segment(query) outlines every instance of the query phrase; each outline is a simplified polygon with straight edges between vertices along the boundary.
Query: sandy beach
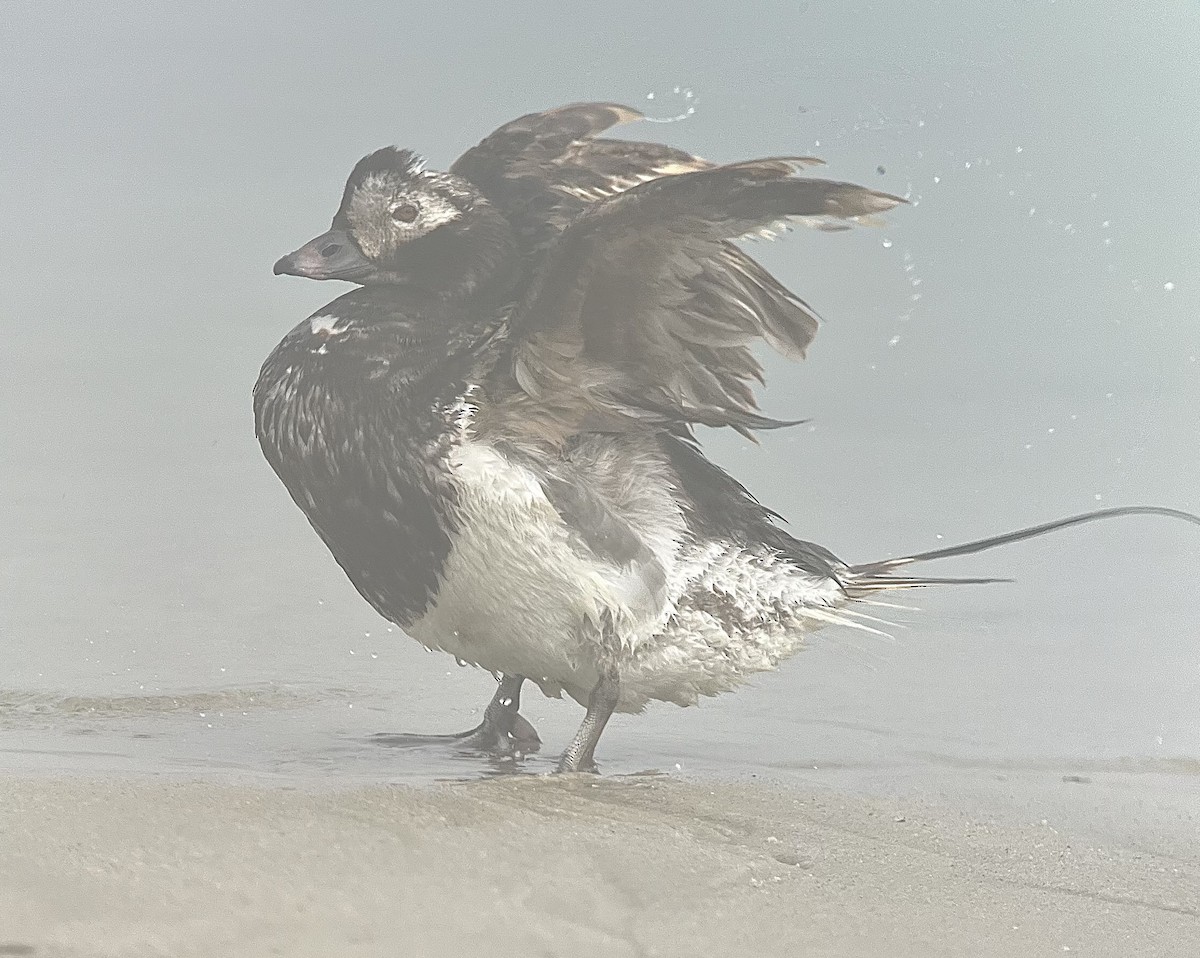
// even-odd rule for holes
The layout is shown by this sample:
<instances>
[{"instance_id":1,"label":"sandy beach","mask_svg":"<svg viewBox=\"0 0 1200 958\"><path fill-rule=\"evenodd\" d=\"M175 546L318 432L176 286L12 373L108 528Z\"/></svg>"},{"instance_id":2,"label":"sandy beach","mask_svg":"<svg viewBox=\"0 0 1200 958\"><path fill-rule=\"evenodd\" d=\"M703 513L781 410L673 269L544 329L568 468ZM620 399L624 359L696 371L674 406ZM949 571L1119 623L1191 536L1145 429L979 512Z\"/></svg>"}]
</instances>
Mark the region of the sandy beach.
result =
<instances>
[{"instance_id":1,"label":"sandy beach","mask_svg":"<svg viewBox=\"0 0 1200 958\"><path fill-rule=\"evenodd\" d=\"M1192 862L1077 843L1047 827L1003 826L917 804L757 786L693 784L658 776L610 778L520 776L424 789L379 786L340 791L105 778L9 778L0 787L0 954L39 956L357 956L691 956L695 955L818 956L1188 956L1200 954L1200 869Z\"/></svg>"}]
</instances>

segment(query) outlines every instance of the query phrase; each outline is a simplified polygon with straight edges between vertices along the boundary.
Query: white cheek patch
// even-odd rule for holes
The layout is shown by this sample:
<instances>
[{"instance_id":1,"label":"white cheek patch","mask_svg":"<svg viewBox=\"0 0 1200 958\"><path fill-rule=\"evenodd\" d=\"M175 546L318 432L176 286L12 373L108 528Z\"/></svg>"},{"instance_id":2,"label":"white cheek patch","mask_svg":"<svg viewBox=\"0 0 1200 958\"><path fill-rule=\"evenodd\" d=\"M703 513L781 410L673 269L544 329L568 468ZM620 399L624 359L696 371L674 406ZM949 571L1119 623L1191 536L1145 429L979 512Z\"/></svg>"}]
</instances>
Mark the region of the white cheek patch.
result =
<instances>
[{"instance_id":1,"label":"white cheek patch","mask_svg":"<svg viewBox=\"0 0 1200 958\"><path fill-rule=\"evenodd\" d=\"M367 176L352 195L346 211L355 240L365 255L371 259L381 259L402 244L418 238L460 217L462 211L445 196L433 190L420 188L421 178L411 188L396 192L396 185L379 176ZM391 211L402 205L414 205L419 212L412 224L392 219Z\"/></svg>"},{"instance_id":2,"label":"white cheek patch","mask_svg":"<svg viewBox=\"0 0 1200 958\"><path fill-rule=\"evenodd\" d=\"M413 239L426 234L443 225L458 219L461 214L460 210L446 198L436 194L424 193L419 195L401 194L392 207L408 204L414 205L419 211L417 218L411 223L393 222L398 235L404 239Z\"/></svg>"}]
</instances>

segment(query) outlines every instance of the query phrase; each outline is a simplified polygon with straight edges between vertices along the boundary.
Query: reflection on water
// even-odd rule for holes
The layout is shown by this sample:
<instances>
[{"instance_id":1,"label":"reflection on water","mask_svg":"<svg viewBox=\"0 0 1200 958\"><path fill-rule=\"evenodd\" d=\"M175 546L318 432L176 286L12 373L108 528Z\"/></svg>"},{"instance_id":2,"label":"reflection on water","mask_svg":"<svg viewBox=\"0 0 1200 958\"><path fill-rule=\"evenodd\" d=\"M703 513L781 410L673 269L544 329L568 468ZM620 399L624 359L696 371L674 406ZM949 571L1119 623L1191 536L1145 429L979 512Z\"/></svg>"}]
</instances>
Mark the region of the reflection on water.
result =
<instances>
[{"instance_id":1,"label":"reflection on water","mask_svg":"<svg viewBox=\"0 0 1200 958\"><path fill-rule=\"evenodd\" d=\"M297 708L321 701L348 697L348 690L328 689L321 690L271 686L231 688L163 695L84 696L67 696L41 692L24 692L0 689L0 722L13 721L35 716L52 717L99 716L116 718L167 713L191 713L204 718L210 711L223 717L226 712L246 714L248 709L276 709Z\"/></svg>"},{"instance_id":2,"label":"reflection on water","mask_svg":"<svg viewBox=\"0 0 1200 958\"><path fill-rule=\"evenodd\" d=\"M217 773L236 769L250 777L281 778L300 784L318 784L329 775L340 781L383 779L417 784L514 774L543 774L555 769L558 744L497 756L424 735L370 731L387 718L385 710L366 693L343 689L286 688L266 686L164 695L64 697L8 691L0 694L0 770L17 771L51 767L56 756L63 763L56 771L71 771L73 759L86 758L89 769L177 775L208 769ZM1176 756L983 755L962 749L963 741L945 738L941 744L960 747L952 752L923 747L896 730L818 719L796 723L803 745L784 745L775 753L763 743L748 744L740 761L721 744L694 738L664 742L652 727L644 737L632 722L601 764L604 773L633 774L645 758L653 771L668 773L683 771L742 777L759 770L808 780L858 771L874 774L901 768L934 768L1026 774L1200 777L1200 757ZM822 734L822 727L843 733L901 739L884 754L836 754L833 735ZM657 767L652 760L655 746L664 749Z\"/></svg>"}]
</instances>

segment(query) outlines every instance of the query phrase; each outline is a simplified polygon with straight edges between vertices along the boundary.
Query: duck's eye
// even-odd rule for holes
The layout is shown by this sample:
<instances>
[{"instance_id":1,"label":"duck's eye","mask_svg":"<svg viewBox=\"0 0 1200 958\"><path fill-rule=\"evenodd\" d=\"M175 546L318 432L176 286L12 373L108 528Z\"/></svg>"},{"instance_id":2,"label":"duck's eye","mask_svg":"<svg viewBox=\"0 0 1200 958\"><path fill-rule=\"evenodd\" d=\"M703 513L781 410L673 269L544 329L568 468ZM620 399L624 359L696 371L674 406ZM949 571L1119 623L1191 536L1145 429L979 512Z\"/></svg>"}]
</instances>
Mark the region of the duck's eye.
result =
<instances>
[{"instance_id":1,"label":"duck's eye","mask_svg":"<svg viewBox=\"0 0 1200 958\"><path fill-rule=\"evenodd\" d=\"M391 211L391 216L394 221L407 224L415 221L419 214L418 208L414 204L406 203L394 207Z\"/></svg>"}]
</instances>

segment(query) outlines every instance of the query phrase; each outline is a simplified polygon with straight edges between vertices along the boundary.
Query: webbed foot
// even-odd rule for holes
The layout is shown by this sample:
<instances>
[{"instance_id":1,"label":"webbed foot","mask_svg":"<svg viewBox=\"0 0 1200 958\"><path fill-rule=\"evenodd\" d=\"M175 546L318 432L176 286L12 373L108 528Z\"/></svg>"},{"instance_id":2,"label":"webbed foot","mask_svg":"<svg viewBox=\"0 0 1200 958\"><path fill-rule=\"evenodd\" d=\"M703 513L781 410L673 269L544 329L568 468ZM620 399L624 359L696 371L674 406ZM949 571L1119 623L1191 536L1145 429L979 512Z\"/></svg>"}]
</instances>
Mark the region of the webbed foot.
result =
<instances>
[{"instance_id":1,"label":"webbed foot","mask_svg":"<svg viewBox=\"0 0 1200 958\"><path fill-rule=\"evenodd\" d=\"M537 751L541 742L534 727L519 713L520 692L524 677L506 675L501 678L497 691L486 708L482 722L474 728L463 732L443 735L425 735L402 733L378 733L371 738L376 743L393 747L417 747L443 745L457 750L503 756Z\"/></svg>"}]
</instances>

